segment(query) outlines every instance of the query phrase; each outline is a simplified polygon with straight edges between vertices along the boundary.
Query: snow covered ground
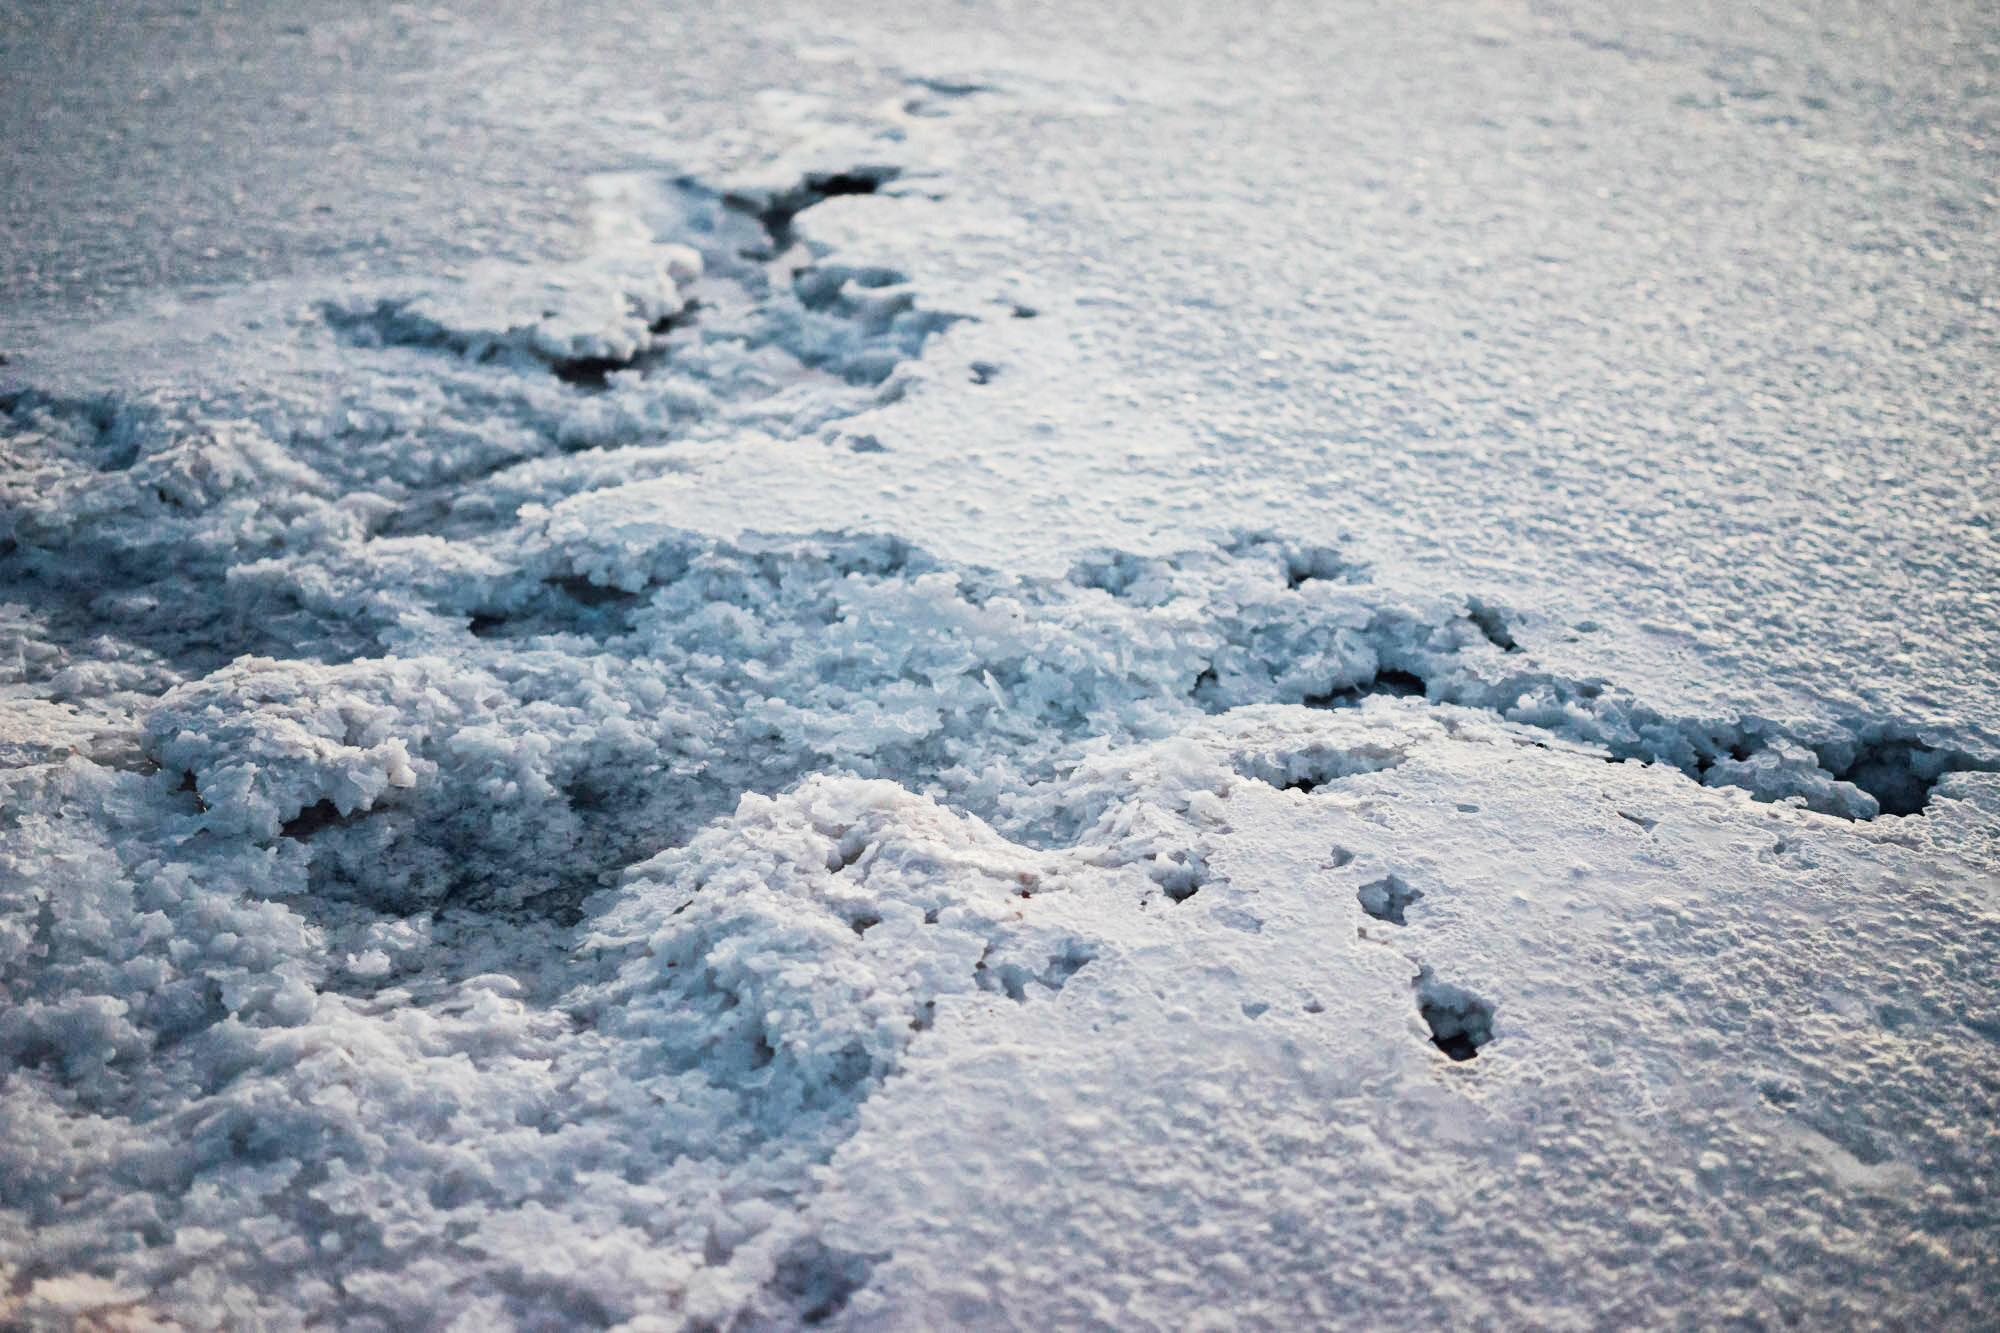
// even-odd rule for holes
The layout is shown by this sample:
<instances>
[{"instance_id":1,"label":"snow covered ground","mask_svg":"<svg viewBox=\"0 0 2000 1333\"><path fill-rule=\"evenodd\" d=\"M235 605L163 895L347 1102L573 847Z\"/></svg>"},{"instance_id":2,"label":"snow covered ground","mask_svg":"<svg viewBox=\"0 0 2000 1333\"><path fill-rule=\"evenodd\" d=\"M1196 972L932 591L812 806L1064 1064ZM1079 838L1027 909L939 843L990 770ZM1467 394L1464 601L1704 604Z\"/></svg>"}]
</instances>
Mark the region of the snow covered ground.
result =
<instances>
[{"instance_id":1,"label":"snow covered ground","mask_svg":"<svg viewBox=\"0 0 2000 1333\"><path fill-rule=\"evenodd\" d=\"M1454 4L955 12L782 4L728 18L536 1L478 17L416 6L78 7L0 28L7 147L0 383L0 1324L30 1328L1504 1328L1990 1326L2000 1305L2000 355L2000 23L1981 5Z\"/></svg>"}]
</instances>

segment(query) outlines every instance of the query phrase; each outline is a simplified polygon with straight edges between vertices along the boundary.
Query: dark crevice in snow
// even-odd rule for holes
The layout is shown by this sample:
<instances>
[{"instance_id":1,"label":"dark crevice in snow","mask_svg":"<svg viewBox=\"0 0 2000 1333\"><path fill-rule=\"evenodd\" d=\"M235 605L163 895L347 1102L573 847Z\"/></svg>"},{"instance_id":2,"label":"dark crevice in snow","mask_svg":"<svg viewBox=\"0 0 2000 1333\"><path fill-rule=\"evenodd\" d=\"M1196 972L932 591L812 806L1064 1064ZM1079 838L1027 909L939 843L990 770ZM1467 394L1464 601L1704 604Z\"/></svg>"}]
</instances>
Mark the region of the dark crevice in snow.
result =
<instances>
[{"instance_id":1,"label":"dark crevice in snow","mask_svg":"<svg viewBox=\"0 0 2000 1333\"><path fill-rule=\"evenodd\" d=\"M1891 734L1855 743L1819 746L1814 750L1821 765L1838 781L1850 783L1876 799L1884 815L1903 816L1919 814L1926 808L1936 784L1947 772L1994 771L1995 765L1982 764L1960 751L1938 749L1909 736Z\"/></svg>"},{"instance_id":2,"label":"dark crevice in snow","mask_svg":"<svg viewBox=\"0 0 2000 1333\"><path fill-rule=\"evenodd\" d=\"M1414 673L1393 668L1383 668L1368 680L1328 692L1306 695L1302 701L1308 707L1327 708L1348 707L1356 705L1366 698L1379 696L1396 698L1422 696L1426 693L1426 682Z\"/></svg>"},{"instance_id":3,"label":"dark crevice in snow","mask_svg":"<svg viewBox=\"0 0 2000 1333\"><path fill-rule=\"evenodd\" d=\"M799 213L831 197L870 194L901 174L900 168L892 165L863 165L836 172L809 173L792 187L767 193L727 193L722 196L726 205L755 219L768 235L773 257L789 248L794 241L793 222Z\"/></svg>"},{"instance_id":4,"label":"dark crevice in snow","mask_svg":"<svg viewBox=\"0 0 2000 1333\"><path fill-rule=\"evenodd\" d=\"M955 99L966 98L977 94L996 91L994 85L981 81L932 76L913 75L908 77L909 82L940 96Z\"/></svg>"},{"instance_id":5,"label":"dark crevice in snow","mask_svg":"<svg viewBox=\"0 0 2000 1333\"><path fill-rule=\"evenodd\" d=\"M557 378L565 383L584 388L601 390L608 387L608 375L615 371L630 369L641 362L636 358L622 360L606 357L574 357L557 359L550 362L550 368Z\"/></svg>"},{"instance_id":6,"label":"dark crevice in snow","mask_svg":"<svg viewBox=\"0 0 2000 1333\"><path fill-rule=\"evenodd\" d=\"M594 609L610 606L627 606L639 600L639 594L613 586L598 584L577 576L546 578L545 583L584 607Z\"/></svg>"},{"instance_id":7,"label":"dark crevice in snow","mask_svg":"<svg viewBox=\"0 0 2000 1333\"><path fill-rule=\"evenodd\" d=\"M1470 1061L1493 1038L1493 1024L1497 1006L1461 986L1437 981L1428 968L1424 968L1413 982L1420 1015L1430 1030L1432 1043L1454 1061Z\"/></svg>"},{"instance_id":8,"label":"dark crevice in snow","mask_svg":"<svg viewBox=\"0 0 2000 1333\"><path fill-rule=\"evenodd\" d=\"M326 830L351 824L367 815L369 811L342 812L332 800L323 799L302 810L282 825L282 836L298 840L307 840Z\"/></svg>"},{"instance_id":9,"label":"dark crevice in snow","mask_svg":"<svg viewBox=\"0 0 2000 1333\"><path fill-rule=\"evenodd\" d=\"M1806 739L1770 723L1746 720L1729 728L1661 721L1658 732L1679 728L1678 746L1616 738L1608 742L1609 758L1667 762L1704 785L1743 787L1764 802L1800 797L1809 808L1855 820L1924 814L1939 782L1953 772L2000 772L2000 760L1925 742L1902 726L1871 721L1853 721L1834 737Z\"/></svg>"},{"instance_id":10,"label":"dark crevice in snow","mask_svg":"<svg viewBox=\"0 0 2000 1333\"><path fill-rule=\"evenodd\" d=\"M1392 874L1360 886L1356 891L1356 897L1363 910L1372 918L1400 926L1407 925L1406 913L1408 908L1425 896L1422 891L1409 886L1398 876Z\"/></svg>"},{"instance_id":11,"label":"dark crevice in snow","mask_svg":"<svg viewBox=\"0 0 2000 1333\"><path fill-rule=\"evenodd\" d=\"M544 578L539 589L527 590L520 603L504 609L487 608L471 611L467 629L477 639L521 639L560 634L575 635L604 640L630 632L631 614L643 595L611 586L593 583L577 575Z\"/></svg>"}]
</instances>

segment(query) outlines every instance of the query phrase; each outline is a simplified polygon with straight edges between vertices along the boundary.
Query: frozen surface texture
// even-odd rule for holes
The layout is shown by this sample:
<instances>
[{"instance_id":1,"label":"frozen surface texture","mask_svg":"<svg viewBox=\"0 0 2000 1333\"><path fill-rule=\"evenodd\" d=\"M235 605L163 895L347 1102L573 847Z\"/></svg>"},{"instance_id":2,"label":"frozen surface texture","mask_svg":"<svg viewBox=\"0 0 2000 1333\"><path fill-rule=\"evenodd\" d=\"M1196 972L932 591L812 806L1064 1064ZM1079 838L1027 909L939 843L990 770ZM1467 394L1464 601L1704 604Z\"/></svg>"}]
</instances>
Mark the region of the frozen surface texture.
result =
<instances>
[{"instance_id":1,"label":"frozen surface texture","mask_svg":"<svg viewBox=\"0 0 2000 1333\"><path fill-rule=\"evenodd\" d=\"M239 16L265 51L231 76L282 105L286 77L350 99L356 174L385 202L435 188L473 218L458 229L382 201L316 249L295 223L320 128L278 124L257 164L173 149L186 182L236 182L235 252L156 242L156 290L85 236L0 241L15 293L0 376L0 1323L10 1328L505 1329L1983 1327L2000 1305L2000 651L1991 77L2000 31L1975 7L1806 15L1727 7L1480 4L1335 8L1183 30L1111 8L1035 28L974 8L978 43L878 13L716 21L521 4L481 29L446 14ZM51 192L125 197L82 141L57 184L39 147L9 146L10 170ZM112 91L24 70L0 104L45 90L50 124ZM186 13L148 19L191 87L214 72ZM201 236L225 226L190 183L171 191ZM401 136L429 116L461 154ZM50 29L84 51L89 5ZM58 319L54 297L121 309Z\"/></svg>"}]
</instances>

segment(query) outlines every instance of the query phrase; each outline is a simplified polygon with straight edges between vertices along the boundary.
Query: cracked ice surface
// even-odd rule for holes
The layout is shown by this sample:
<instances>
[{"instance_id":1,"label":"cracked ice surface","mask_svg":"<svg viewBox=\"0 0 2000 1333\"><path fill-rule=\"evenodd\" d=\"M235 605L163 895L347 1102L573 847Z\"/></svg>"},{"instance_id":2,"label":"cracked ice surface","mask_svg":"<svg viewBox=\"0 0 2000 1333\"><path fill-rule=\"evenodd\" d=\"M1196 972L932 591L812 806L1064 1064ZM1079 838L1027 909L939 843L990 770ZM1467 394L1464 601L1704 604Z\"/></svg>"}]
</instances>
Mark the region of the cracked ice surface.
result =
<instances>
[{"instance_id":1,"label":"cracked ice surface","mask_svg":"<svg viewBox=\"0 0 2000 1333\"><path fill-rule=\"evenodd\" d=\"M999 56L978 73L877 70L872 101L759 95L746 132L653 166L589 172L575 254L377 278L270 283L50 335L0 389L0 1319L37 1327L912 1328L1978 1324L1994 1305L2000 966L2000 751L1991 707L1911 651L1884 668L1856 619L1763 664L1701 627L1648 630L1659 604L1777 591L1759 632L1843 597L1840 563L1685 572L1706 511L1580 576L1540 521L1631 459L1451 471L1530 430L1526 408L1450 450L1367 433L1379 391L1430 441L1441 399L1371 347L1316 373L1271 346L1233 379L1232 307L1198 266L1152 282L1235 171L1115 199L1117 173L1026 180L1018 144L1050 132L1086 158L1137 126L1204 127L1239 86L1172 63L1054 76ZM1492 7L1476 48L1676 65L1673 33L1620 47ZM1872 577L1959 585L1994 562L1970 537L1922 561L1883 544ZM1929 647L1991 684L1992 604L1972 591ZM1700 437L1669 484L1598 520L1604 544L1692 477L1758 466ZM1811 109L1767 65L1723 63L1731 100ZM1295 425L1298 384L1386 463ZM1107 253L1062 276L1047 258L1115 221ZM1340 270L1318 250L1279 275L1290 300ZM1544 405L1560 449L1585 448L1563 411ZM1379 18L1349 41L1416 40ZM1362 238L1356 266L1402 253ZM1848 530L1800 510L1816 541Z\"/></svg>"}]
</instances>

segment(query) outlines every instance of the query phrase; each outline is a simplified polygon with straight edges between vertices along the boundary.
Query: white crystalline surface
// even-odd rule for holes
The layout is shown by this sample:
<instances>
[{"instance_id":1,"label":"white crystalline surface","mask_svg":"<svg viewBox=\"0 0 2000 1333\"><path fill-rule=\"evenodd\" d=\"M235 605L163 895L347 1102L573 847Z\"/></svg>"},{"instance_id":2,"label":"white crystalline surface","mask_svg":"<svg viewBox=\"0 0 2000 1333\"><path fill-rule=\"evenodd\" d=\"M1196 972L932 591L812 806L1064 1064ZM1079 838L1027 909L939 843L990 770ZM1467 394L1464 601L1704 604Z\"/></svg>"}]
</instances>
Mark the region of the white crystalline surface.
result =
<instances>
[{"instance_id":1,"label":"white crystalline surface","mask_svg":"<svg viewBox=\"0 0 2000 1333\"><path fill-rule=\"evenodd\" d=\"M1186 261L1221 215L1253 234L1288 204L1243 208L1238 171L1193 133L1314 105L1297 53L1229 49L1269 81L1186 83L1193 66L1049 76L1028 55L967 77L883 72L895 95L857 108L795 95L754 98L744 143L583 180L591 218L567 261L492 260L415 277L272 283L48 335L0 389L0 1323L28 1328L1491 1328L1985 1326L2000 1303L2000 757L1992 490L1989 384L1993 302L1965 294L1952 350L1969 396L1896 419L1923 436L1906 495L1848 497L1818 426L1754 447L1775 399L1745 390L1742 421L1615 441L1585 411L1632 412L1633 380L1559 394L1436 359L1448 255L1422 219L1281 255L1240 234L1234 275ZM1547 210L1532 290L1575 298L1538 330L1487 277L1493 337L1551 373L1621 299L1564 269L1566 213ZM1493 5L1469 31L1482 61L1615 58L1574 31ZM1860 350L1855 374L1895 381L1851 421L1849 468L1879 470L1901 362ZM1084 205L1033 179L1003 190L1037 134L1094 166ZM1718 47L1730 105L1811 105L1770 67ZM1420 40L1380 15L1346 34L1356 116L1383 101L1369 45ZM1205 171L1119 183L1119 133L1203 158ZM1282 290L1299 341L1251 346L1229 323ZM1707 374L1656 365L1672 403L1709 411ZM1690 257L1663 240L1653 287L1707 271L1702 232ZM1123 271L1072 254L1084 223L1116 232ZM1330 346L1326 311L1374 334ZM1527 243L1494 217L1487 253Z\"/></svg>"}]
</instances>

